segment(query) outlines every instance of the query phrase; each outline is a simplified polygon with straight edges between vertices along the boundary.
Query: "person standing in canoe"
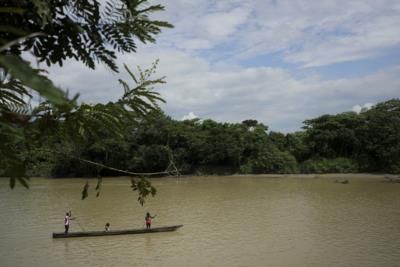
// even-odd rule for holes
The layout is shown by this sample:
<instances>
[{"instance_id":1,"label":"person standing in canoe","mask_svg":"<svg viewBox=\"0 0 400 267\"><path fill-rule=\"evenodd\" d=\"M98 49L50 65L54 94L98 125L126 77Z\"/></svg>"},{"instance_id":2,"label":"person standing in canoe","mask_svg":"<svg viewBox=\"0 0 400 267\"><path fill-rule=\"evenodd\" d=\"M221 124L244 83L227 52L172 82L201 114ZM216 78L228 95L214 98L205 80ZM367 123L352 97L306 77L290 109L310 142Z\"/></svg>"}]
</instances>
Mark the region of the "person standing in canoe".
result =
<instances>
[{"instance_id":1,"label":"person standing in canoe","mask_svg":"<svg viewBox=\"0 0 400 267\"><path fill-rule=\"evenodd\" d=\"M151 216L149 212L147 212L145 217L146 229L150 229L151 227L152 219L153 219L157 216L155 215L156 216Z\"/></svg>"},{"instance_id":2,"label":"person standing in canoe","mask_svg":"<svg viewBox=\"0 0 400 267\"><path fill-rule=\"evenodd\" d=\"M65 217L64 220L65 234L68 234L69 229L70 221L74 219L75 218L70 217L73 215L71 215L71 211L69 212L67 212Z\"/></svg>"}]
</instances>

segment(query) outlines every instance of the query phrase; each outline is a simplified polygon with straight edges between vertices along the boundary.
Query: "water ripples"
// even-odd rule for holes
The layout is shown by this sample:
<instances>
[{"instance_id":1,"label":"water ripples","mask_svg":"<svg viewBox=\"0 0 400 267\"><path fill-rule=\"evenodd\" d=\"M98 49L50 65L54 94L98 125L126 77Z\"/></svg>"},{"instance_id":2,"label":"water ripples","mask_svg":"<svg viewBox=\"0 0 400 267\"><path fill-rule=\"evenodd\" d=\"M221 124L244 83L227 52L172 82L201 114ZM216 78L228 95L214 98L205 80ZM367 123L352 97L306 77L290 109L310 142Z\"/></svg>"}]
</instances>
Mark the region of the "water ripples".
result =
<instances>
[{"instance_id":1,"label":"water ripples","mask_svg":"<svg viewBox=\"0 0 400 267\"><path fill-rule=\"evenodd\" d=\"M57 180L35 179L30 190L19 188L11 192L6 180L0 180L0 219L1 229L0 252L1 266L222 266L396 266L400 260L398 249L400 245L400 186L380 183L370 179L358 179L347 185L338 185L327 179L300 179L296 178L274 179L255 177L196 177L186 178L153 179L159 193L156 198L149 200L145 207L138 206L136 194L129 189L129 179L104 179L103 190L100 198L95 198L94 193L85 201L80 201L80 192L85 180L75 180L67 179ZM106 222L111 222L111 229L143 228L145 211L157 215L154 226L184 224L177 232L137 235L64 239L51 239L51 232L62 231L64 212L70 209L77 218L72 222L71 231L92 230L102 230Z\"/></svg>"}]
</instances>

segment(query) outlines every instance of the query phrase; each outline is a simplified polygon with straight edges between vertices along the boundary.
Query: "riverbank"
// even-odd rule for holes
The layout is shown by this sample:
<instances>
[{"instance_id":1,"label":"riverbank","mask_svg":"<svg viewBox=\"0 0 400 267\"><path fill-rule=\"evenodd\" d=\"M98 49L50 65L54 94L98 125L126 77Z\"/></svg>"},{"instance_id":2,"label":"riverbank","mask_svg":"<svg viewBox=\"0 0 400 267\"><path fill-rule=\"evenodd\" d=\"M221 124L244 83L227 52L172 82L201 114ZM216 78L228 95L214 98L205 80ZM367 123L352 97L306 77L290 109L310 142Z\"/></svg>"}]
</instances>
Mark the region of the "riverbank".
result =
<instances>
[{"instance_id":1,"label":"riverbank","mask_svg":"<svg viewBox=\"0 0 400 267\"><path fill-rule=\"evenodd\" d=\"M325 179L340 180L365 179L365 178L372 179L376 179L389 182L394 181L400 182L400 174L384 174L362 173L327 173L323 174L227 174L223 175L209 174L210 175L204 174L200 175L192 174L188 174L177 176L169 176L147 177L149 179L162 179L170 177L188 178L193 177L257 177L262 178L281 179L288 178L311 179ZM96 177L30 177L30 179L40 178L59 179L88 179L93 180L98 178ZM133 178L128 176L114 176L112 177L127 178ZM6 177L0 177L1 178L8 178ZM106 176L105 178L110 178Z\"/></svg>"},{"instance_id":2,"label":"riverbank","mask_svg":"<svg viewBox=\"0 0 400 267\"><path fill-rule=\"evenodd\" d=\"M269 179L284 179L288 178L293 179L305 179L307 180L312 179L316 179L331 180L338 183L346 184L352 181L364 179L374 180L383 182L392 183L396 183L400 184L400 174L383 174L361 173L327 173L325 174L244 174L222 175L200 175L206 177L246 177L253 178L255 177ZM192 175L185 175L181 178L190 177L197 177Z\"/></svg>"},{"instance_id":3,"label":"riverbank","mask_svg":"<svg viewBox=\"0 0 400 267\"><path fill-rule=\"evenodd\" d=\"M362 173L328 173L324 174L236 174L231 176L250 177L254 177L277 178L284 178L288 177L292 178L317 179L319 178L324 179L322 178L330 179L347 178L345 179L369 178L380 179L391 178L393 179L400 178L400 175L394 174L382 174Z\"/></svg>"}]
</instances>

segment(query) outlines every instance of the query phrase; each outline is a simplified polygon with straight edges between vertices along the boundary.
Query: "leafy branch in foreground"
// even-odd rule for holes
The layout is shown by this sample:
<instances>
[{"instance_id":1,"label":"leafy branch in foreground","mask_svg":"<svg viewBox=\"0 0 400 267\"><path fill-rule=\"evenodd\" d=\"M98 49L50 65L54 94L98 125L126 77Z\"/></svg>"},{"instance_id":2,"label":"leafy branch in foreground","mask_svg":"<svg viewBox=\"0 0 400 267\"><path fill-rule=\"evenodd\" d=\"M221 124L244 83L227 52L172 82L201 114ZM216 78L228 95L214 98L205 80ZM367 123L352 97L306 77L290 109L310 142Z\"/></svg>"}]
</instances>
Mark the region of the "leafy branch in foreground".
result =
<instances>
[{"instance_id":1,"label":"leafy branch in foreground","mask_svg":"<svg viewBox=\"0 0 400 267\"><path fill-rule=\"evenodd\" d=\"M14 188L16 179L27 188L25 164L26 159L34 148L49 142L48 139L65 138L77 147L80 139L101 138L102 133L98 129L105 128L119 136L131 109L142 116L157 105L156 101L164 101L156 94L143 89L154 83L161 83L161 80L151 82L143 81L133 94L126 90L127 95L118 103L99 104L93 105L77 104L77 96L70 100L65 92L58 88L38 69L33 68L22 56L29 52L37 62L44 62L49 66L56 64L62 66L64 61L72 58L83 63L88 67L94 69L96 63L102 63L113 71L117 72L116 53L135 53L137 48L136 42L155 42L155 37L160 33L162 28L172 28L168 22L150 19L150 14L164 10L164 6L151 4L146 0L119 0L109 1L87 0L54 1L32 0L3 0L0 5L0 136L2 141L0 145L0 176L10 176L10 186ZM34 93L46 100L37 107L32 110L30 102Z\"/></svg>"},{"instance_id":2,"label":"leafy branch in foreground","mask_svg":"<svg viewBox=\"0 0 400 267\"><path fill-rule=\"evenodd\" d=\"M83 63L90 68L95 68L95 62L101 62L112 70L117 72L118 68L115 63L116 57L116 52L123 53L134 53L137 49L137 40L142 43L155 42L155 37L161 33L161 29L174 27L167 22L151 19L150 15L164 10L164 6L151 4L146 0L110 0L106 1L90 0L48 1L37 0L2 0L0 4L0 47L7 48L6 52L10 52L15 55L20 55L22 51L30 51L36 59L49 65L56 64L62 66L65 60L72 58Z\"/></svg>"},{"instance_id":3,"label":"leafy branch in foreground","mask_svg":"<svg viewBox=\"0 0 400 267\"><path fill-rule=\"evenodd\" d=\"M138 67L139 74L139 78L136 77L128 67L128 66L124 64L124 68L129 74L136 86L131 89L128 83L120 79L119 78L119 83L123 86L124 92L123 97L117 102L120 104L126 106L143 116L148 112L155 109L155 108L159 108L158 102L162 102L165 103L165 100L161 98L159 92L153 91L154 87L153 86L157 84L165 84L165 77L158 78L154 80L150 80L150 76L155 73L159 60L157 59L148 70L142 71L140 67ZM138 102L141 105L137 105Z\"/></svg>"},{"instance_id":4,"label":"leafy branch in foreground","mask_svg":"<svg viewBox=\"0 0 400 267\"><path fill-rule=\"evenodd\" d=\"M127 82L120 80L124 87L124 95L114 103L110 102L105 104L100 103L94 104L78 103L78 96L73 97L67 106L53 104L49 101L44 101L34 108L26 115L29 119L23 126L21 141L16 143L25 151L25 158L30 158L29 154L36 154L39 150L44 151L43 146L47 147L47 154L61 154L65 157L70 157L99 169L106 169L132 176L147 176L173 173L169 169L163 172L147 173L140 173L127 171L83 158L79 154L73 155L77 148L88 142L99 143L105 135L114 136L115 139L123 138L126 133L126 127L133 125L147 116L148 112L160 110L156 100L164 101L157 92L153 91L155 85L165 83L164 78L151 79L150 74L155 74L156 62L150 69L142 71L139 67L139 79L134 79L136 84L130 88ZM12 164L9 173L18 173L16 179L24 185L28 183L18 177L26 177L24 168L20 168L25 163L20 154L16 161L19 164ZM144 204L144 198L149 195L145 186L138 185L137 189L140 199L140 203ZM82 200L88 196L89 183L86 183L82 191ZM102 180L99 175L96 189L98 197L100 193ZM58 143L62 144L62 151L53 149ZM20 128L17 124L10 129L17 132ZM6 134L5 128L0 128L0 134ZM125 67L132 77L135 77L126 65ZM17 172L16 167L23 171L19 173ZM12 180L14 186L15 180ZM11 138L12 131L9 135ZM72 148L69 152L68 148Z\"/></svg>"},{"instance_id":5,"label":"leafy branch in foreground","mask_svg":"<svg viewBox=\"0 0 400 267\"><path fill-rule=\"evenodd\" d=\"M139 197L138 195L138 200L141 205L143 205L145 201L145 199L148 195L155 196L156 192L157 192L155 187L153 187L149 181L142 177L141 179L137 180L136 180L132 178L131 181L131 187L133 191L138 191Z\"/></svg>"}]
</instances>

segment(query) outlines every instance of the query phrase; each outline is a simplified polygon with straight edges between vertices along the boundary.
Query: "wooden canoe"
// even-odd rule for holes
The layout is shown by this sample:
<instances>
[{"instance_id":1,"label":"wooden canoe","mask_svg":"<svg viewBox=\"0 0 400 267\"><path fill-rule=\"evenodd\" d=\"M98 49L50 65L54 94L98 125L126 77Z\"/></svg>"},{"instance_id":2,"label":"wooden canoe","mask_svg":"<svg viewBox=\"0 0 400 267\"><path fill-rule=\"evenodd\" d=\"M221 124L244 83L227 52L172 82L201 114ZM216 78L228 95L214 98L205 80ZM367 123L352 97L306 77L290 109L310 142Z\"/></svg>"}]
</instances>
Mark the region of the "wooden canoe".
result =
<instances>
[{"instance_id":1,"label":"wooden canoe","mask_svg":"<svg viewBox=\"0 0 400 267\"><path fill-rule=\"evenodd\" d=\"M52 236L54 238L59 238L80 237L105 236L112 235L138 234L152 233L163 232L167 232L174 231L183 226L184 225L175 225L173 226L160 227L156 227L149 229L134 229L120 230L100 231L96 231L74 232L70 232L67 234L63 233L65 232L53 233Z\"/></svg>"}]
</instances>

